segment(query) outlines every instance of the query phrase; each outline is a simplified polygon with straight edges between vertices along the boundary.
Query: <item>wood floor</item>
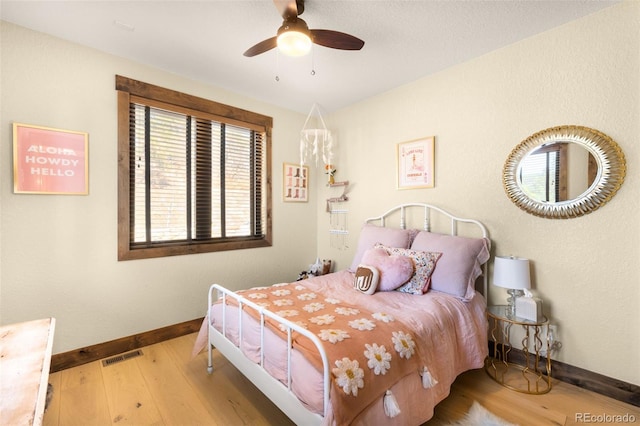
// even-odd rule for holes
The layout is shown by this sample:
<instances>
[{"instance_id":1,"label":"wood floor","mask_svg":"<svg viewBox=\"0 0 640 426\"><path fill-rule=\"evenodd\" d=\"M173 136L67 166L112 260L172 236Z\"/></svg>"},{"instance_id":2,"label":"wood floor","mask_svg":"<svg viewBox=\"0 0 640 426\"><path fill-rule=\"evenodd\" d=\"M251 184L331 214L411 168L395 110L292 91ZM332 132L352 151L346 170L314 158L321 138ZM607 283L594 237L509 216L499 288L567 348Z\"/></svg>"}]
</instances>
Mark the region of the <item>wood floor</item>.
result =
<instances>
[{"instance_id":1,"label":"wood floor","mask_svg":"<svg viewBox=\"0 0 640 426\"><path fill-rule=\"evenodd\" d=\"M217 369L213 375L206 374L207 355L205 351L192 360L191 353L196 333L142 348L143 355L103 367L101 360L51 374L50 381L54 388L53 397L44 417L44 426L96 425L292 425L291 421L247 380L225 359L214 350L214 365ZM537 396L526 395L506 389L492 381L482 370L474 370L460 376L454 384L449 397L437 406L435 416L425 426L442 425L461 418L475 400L506 420L521 425L567 425L585 423L575 416L629 415L635 416L635 423L640 425L640 409L565 383L554 381L554 387L549 394Z\"/></svg>"}]
</instances>

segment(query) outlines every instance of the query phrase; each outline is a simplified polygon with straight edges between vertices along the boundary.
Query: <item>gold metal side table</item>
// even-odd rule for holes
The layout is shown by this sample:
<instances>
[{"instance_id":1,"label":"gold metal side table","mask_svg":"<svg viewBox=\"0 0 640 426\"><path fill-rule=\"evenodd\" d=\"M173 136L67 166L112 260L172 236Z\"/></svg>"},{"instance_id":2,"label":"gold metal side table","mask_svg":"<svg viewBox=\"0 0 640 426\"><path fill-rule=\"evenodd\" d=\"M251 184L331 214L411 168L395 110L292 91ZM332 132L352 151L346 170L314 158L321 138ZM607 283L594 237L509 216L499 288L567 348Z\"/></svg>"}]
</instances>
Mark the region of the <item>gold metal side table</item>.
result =
<instances>
[{"instance_id":1,"label":"gold metal side table","mask_svg":"<svg viewBox=\"0 0 640 426\"><path fill-rule=\"evenodd\" d=\"M489 306L487 312L490 330L490 336L493 346L493 354L487 357L485 361L485 370L490 377L503 386L516 391L529 394L545 394L551 390L551 370L550 347L547 337L549 333L549 321L545 316L539 321L532 321L516 317L507 317L507 305ZM514 358L516 354L510 340L511 328L514 324L522 327L524 335L521 342L524 359L522 365L513 363L509 360L510 356ZM547 351L542 353L543 349Z\"/></svg>"}]
</instances>

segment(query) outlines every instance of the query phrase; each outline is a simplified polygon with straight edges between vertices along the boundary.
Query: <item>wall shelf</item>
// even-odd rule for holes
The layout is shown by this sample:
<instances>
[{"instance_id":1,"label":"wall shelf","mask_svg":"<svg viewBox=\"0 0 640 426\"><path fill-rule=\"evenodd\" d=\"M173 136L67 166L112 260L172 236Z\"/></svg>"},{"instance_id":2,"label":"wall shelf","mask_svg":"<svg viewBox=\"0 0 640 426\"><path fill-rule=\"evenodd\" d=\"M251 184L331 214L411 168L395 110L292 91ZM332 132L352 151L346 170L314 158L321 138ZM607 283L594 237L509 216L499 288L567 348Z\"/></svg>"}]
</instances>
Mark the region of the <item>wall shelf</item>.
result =
<instances>
[{"instance_id":1,"label":"wall shelf","mask_svg":"<svg viewBox=\"0 0 640 426\"><path fill-rule=\"evenodd\" d=\"M345 202L349 200L348 196L346 195L348 184L349 186L349 181L341 181L332 183L326 185L331 188L338 187L343 187L343 193L338 197L327 198L327 211L331 211L330 204L335 203Z\"/></svg>"}]
</instances>

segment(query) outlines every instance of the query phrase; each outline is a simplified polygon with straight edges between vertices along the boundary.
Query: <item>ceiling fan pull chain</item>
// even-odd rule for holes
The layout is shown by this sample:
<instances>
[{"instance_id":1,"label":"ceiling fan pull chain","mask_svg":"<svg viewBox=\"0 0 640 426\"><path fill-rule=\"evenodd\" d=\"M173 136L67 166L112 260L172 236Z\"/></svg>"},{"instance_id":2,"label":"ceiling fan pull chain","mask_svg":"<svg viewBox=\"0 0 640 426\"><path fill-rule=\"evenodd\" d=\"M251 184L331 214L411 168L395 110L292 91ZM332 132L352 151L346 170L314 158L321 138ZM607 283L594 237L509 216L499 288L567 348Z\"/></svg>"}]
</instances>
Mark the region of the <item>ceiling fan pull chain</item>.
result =
<instances>
[{"instance_id":1,"label":"ceiling fan pull chain","mask_svg":"<svg viewBox=\"0 0 640 426\"><path fill-rule=\"evenodd\" d=\"M316 75L315 66L315 48L314 50L312 46L311 53L311 60L312 64L311 69L311 75L314 76Z\"/></svg>"},{"instance_id":2,"label":"ceiling fan pull chain","mask_svg":"<svg viewBox=\"0 0 640 426\"><path fill-rule=\"evenodd\" d=\"M277 50L276 53L276 73L275 78L276 82L278 82L280 81L279 74L279 55Z\"/></svg>"}]
</instances>

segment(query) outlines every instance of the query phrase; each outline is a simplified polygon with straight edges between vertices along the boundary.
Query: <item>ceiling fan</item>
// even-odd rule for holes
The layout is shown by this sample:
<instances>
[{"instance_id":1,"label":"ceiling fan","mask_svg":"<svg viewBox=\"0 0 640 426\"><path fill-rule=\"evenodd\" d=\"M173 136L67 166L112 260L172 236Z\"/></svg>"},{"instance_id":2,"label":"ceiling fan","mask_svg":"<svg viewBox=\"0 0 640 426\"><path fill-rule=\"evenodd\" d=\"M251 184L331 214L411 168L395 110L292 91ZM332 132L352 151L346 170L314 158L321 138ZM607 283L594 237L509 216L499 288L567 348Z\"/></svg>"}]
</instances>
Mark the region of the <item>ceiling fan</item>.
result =
<instances>
[{"instance_id":1,"label":"ceiling fan","mask_svg":"<svg viewBox=\"0 0 640 426\"><path fill-rule=\"evenodd\" d=\"M251 57L261 54L276 47L289 56L301 56L309 52L313 43L330 48L344 50L361 50L365 42L354 36L337 31L321 29L309 29L305 21L299 17L304 11L304 0L272 0L284 20L282 25L278 30L277 35L256 44L244 52L244 56Z\"/></svg>"}]
</instances>

